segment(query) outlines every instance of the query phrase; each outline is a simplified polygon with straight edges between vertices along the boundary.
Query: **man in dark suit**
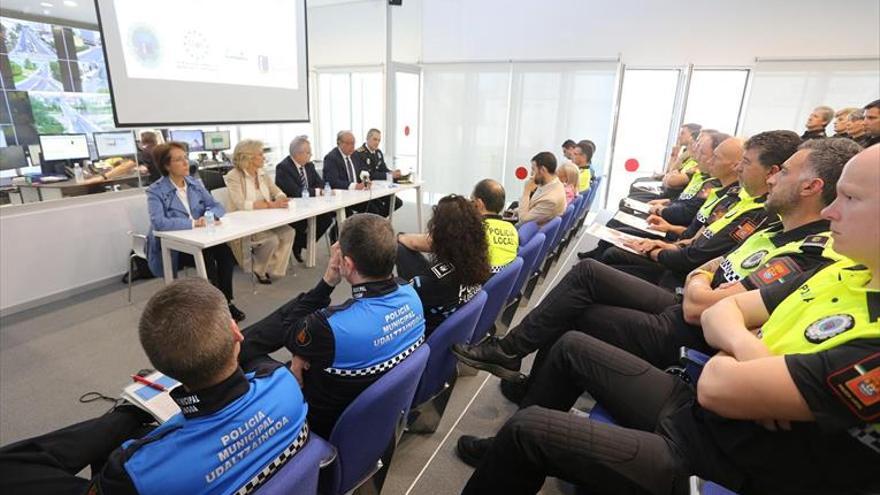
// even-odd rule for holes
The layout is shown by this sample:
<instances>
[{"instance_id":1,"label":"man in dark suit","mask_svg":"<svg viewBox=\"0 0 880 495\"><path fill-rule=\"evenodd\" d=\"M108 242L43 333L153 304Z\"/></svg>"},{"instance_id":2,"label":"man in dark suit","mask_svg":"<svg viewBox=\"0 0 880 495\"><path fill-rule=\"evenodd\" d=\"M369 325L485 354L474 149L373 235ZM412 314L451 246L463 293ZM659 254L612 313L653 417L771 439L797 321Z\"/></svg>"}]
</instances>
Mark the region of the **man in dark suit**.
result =
<instances>
[{"instance_id":1,"label":"man in dark suit","mask_svg":"<svg viewBox=\"0 0 880 495\"><path fill-rule=\"evenodd\" d=\"M317 172L314 165L311 161L311 146L306 136L298 136L292 140L289 146L289 155L277 165L275 183L290 198L296 198L303 197L303 191L306 191L308 196L315 196L316 190L323 190L324 182ZM296 233L293 246L293 255L299 262L303 262L302 251L306 245L308 224L308 220L303 220L290 224ZM319 240L331 224L334 216L333 212L316 216L316 225L315 238Z\"/></svg>"},{"instance_id":2,"label":"man in dark suit","mask_svg":"<svg viewBox=\"0 0 880 495\"><path fill-rule=\"evenodd\" d=\"M400 170L391 171L386 165L383 154L379 147L381 140L381 133L378 129L372 128L367 132L366 141L363 145L355 150L354 155L356 167L358 166L363 170L367 170L370 174L371 180L387 180L390 173L395 179L400 177ZM375 200L378 204L378 214L385 216L389 215L390 196ZM403 206L401 200L395 196L394 199L395 204L394 209L396 210Z\"/></svg>"},{"instance_id":3,"label":"man in dark suit","mask_svg":"<svg viewBox=\"0 0 880 495\"><path fill-rule=\"evenodd\" d=\"M355 138L351 131L344 130L337 133L337 147L332 150L324 157L323 168L324 181L329 182L333 189L363 190L369 186L360 180L360 173L364 168L360 161L354 156L355 148ZM347 209L347 214L368 212L380 214L378 201L374 200L354 205Z\"/></svg>"}]
</instances>

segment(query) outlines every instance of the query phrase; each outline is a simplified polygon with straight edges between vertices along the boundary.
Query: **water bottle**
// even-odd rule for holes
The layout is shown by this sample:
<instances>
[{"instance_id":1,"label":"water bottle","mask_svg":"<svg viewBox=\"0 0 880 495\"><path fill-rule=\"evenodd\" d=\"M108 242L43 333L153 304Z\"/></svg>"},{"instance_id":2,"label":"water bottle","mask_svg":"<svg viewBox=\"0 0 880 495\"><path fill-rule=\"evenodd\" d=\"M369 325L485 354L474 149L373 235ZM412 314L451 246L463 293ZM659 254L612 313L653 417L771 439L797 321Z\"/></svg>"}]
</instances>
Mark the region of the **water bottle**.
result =
<instances>
[{"instance_id":1,"label":"water bottle","mask_svg":"<svg viewBox=\"0 0 880 495\"><path fill-rule=\"evenodd\" d=\"M305 199L309 198L311 196L307 187L303 187L301 197Z\"/></svg>"},{"instance_id":2,"label":"water bottle","mask_svg":"<svg viewBox=\"0 0 880 495\"><path fill-rule=\"evenodd\" d=\"M74 175L75 181L76 183L80 183L84 182L84 176L83 169L79 162L77 162L74 166Z\"/></svg>"},{"instance_id":3,"label":"water bottle","mask_svg":"<svg viewBox=\"0 0 880 495\"><path fill-rule=\"evenodd\" d=\"M325 182L324 189L324 193L325 199L330 200L332 196L332 189L329 183L330 182Z\"/></svg>"},{"instance_id":4,"label":"water bottle","mask_svg":"<svg viewBox=\"0 0 880 495\"><path fill-rule=\"evenodd\" d=\"M214 233L215 225L215 217L213 212L211 209L207 209L204 215L206 228L208 233L210 234Z\"/></svg>"}]
</instances>

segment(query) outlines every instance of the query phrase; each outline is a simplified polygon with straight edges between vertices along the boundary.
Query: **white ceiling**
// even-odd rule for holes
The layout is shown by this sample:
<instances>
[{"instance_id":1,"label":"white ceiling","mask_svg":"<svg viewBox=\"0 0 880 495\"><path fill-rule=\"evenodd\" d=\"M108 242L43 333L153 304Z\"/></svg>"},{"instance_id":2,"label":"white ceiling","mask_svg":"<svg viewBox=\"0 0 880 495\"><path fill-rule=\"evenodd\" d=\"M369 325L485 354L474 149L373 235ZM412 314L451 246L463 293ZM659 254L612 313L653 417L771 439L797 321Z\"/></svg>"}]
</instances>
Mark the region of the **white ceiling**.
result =
<instances>
[{"instance_id":1,"label":"white ceiling","mask_svg":"<svg viewBox=\"0 0 880 495\"><path fill-rule=\"evenodd\" d=\"M94 0L3 0L2 5L3 9L13 14L17 12L30 16L36 16L71 21L82 24L97 25L97 20L95 11Z\"/></svg>"}]
</instances>

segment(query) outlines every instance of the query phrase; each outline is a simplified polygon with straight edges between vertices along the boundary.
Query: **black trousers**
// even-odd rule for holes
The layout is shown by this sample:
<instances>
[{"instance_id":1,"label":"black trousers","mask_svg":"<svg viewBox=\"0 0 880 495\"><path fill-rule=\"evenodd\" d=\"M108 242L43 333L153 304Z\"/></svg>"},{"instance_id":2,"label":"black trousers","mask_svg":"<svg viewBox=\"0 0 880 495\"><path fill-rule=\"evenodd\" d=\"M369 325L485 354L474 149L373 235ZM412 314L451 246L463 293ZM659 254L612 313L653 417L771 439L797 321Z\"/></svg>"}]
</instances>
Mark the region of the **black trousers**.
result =
<instances>
[{"instance_id":1,"label":"black trousers","mask_svg":"<svg viewBox=\"0 0 880 495\"><path fill-rule=\"evenodd\" d=\"M307 245L308 220L304 220L290 224L290 226L295 230L295 234L293 248L295 251L304 249ZM320 239L331 225L335 216L334 212L316 216L316 225L315 238L316 240Z\"/></svg>"},{"instance_id":2,"label":"black trousers","mask_svg":"<svg viewBox=\"0 0 880 495\"><path fill-rule=\"evenodd\" d=\"M663 368L678 364L680 347L685 346L706 352L711 352L702 335L701 328L686 324L675 294L596 261L587 259L575 265L548 295L502 340L501 345L506 351L524 355L538 350L533 366L530 381L534 381L535 372L541 368L551 347L566 331L575 330L592 336L635 355L656 367Z\"/></svg>"},{"instance_id":3,"label":"black trousers","mask_svg":"<svg viewBox=\"0 0 880 495\"><path fill-rule=\"evenodd\" d=\"M688 478L694 471L692 459L701 456L712 457L718 469L700 475L736 487L735 471L721 460L721 454L709 444L697 454L681 448L688 443L677 439L669 418L695 402L695 391L677 378L618 348L587 335L571 332L564 335L553 348L546 365L541 369L520 410L499 430L490 450L466 485L463 494L536 494L549 474L586 488L587 493L630 493L673 494L688 493ZM584 390L588 392L611 413L619 425L611 425L567 413Z\"/></svg>"},{"instance_id":4,"label":"black trousers","mask_svg":"<svg viewBox=\"0 0 880 495\"><path fill-rule=\"evenodd\" d=\"M612 246L601 253L598 258L602 263L612 266L621 271L629 274L655 285L660 284L666 275L667 270L665 266L647 257L634 254L614 246Z\"/></svg>"},{"instance_id":5,"label":"black trousers","mask_svg":"<svg viewBox=\"0 0 880 495\"><path fill-rule=\"evenodd\" d=\"M145 426L145 422L151 420L145 413L131 406L116 409L108 414L43 435L11 444L0 449L0 493L56 494L72 494L83 495L90 481L75 475L89 465L94 476L100 471L112 451L119 447L125 440L142 437L151 430L153 426Z\"/></svg>"},{"instance_id":6,"label":"black trousers","mask_svg":"<svg viewBox=\"0 0 880 495\"><path fill-rule=\"evenodd\" d=\"M223 293L229 303L234 299L233 292L233 272L236 262L233 254L228 245L224 243L203 250L203 255L205 262L208 280ZM189 266L195 266L193 256L185 253L178 253L178 268Z\"/></svg>"}]
</instances>

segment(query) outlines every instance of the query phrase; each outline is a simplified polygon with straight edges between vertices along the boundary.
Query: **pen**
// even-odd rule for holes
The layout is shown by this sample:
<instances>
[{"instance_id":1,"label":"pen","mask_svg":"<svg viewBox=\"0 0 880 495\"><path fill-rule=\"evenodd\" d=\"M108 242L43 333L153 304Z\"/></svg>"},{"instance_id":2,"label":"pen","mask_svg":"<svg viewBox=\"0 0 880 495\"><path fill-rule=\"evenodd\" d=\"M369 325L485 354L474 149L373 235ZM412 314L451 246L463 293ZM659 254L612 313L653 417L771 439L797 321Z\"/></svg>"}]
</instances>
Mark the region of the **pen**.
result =
<instances>
[{"instance_id":1,"label":"pen","mask_svg":"<svg viewBox=\"0 0 880 495\"><path fill-rule=\"evenodd\" d=\"M145 378L138 375L132 375L131 378L135 381L149 387L162 392L166 391L166 388L160 384L150 381Z\"/></svg>"}]
</instances>

